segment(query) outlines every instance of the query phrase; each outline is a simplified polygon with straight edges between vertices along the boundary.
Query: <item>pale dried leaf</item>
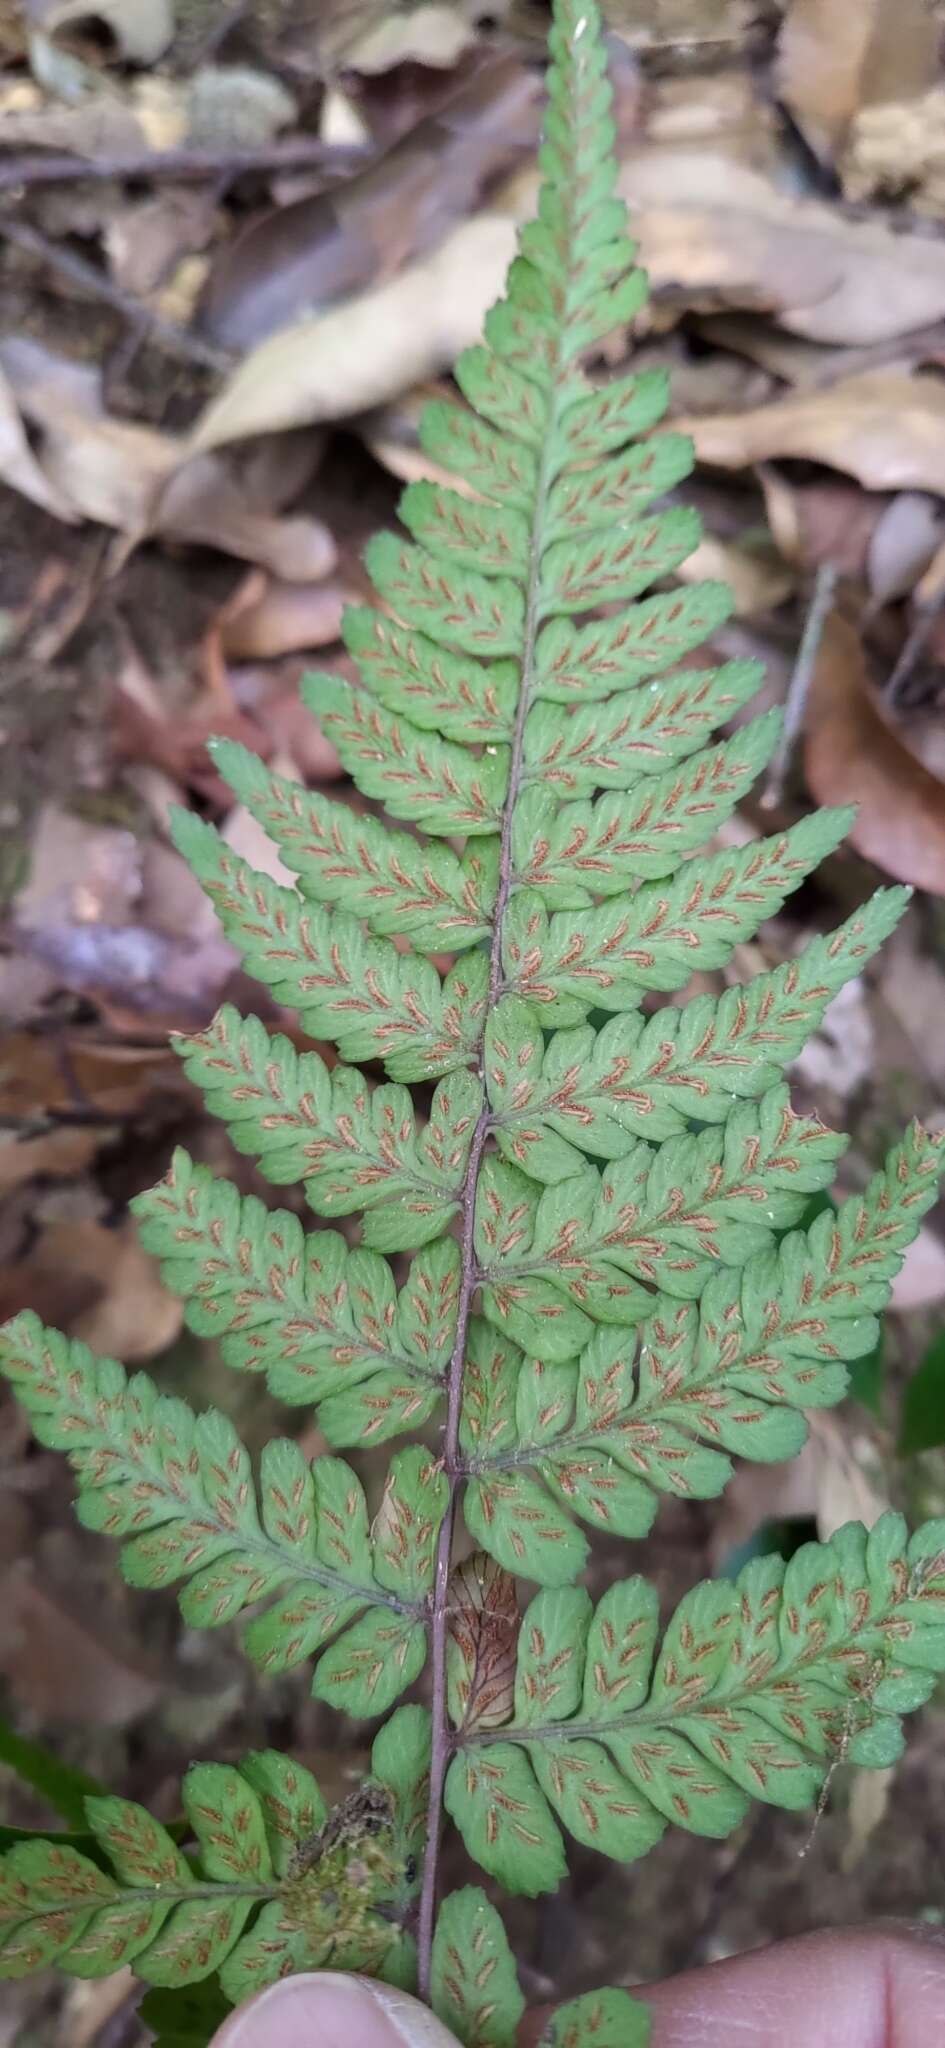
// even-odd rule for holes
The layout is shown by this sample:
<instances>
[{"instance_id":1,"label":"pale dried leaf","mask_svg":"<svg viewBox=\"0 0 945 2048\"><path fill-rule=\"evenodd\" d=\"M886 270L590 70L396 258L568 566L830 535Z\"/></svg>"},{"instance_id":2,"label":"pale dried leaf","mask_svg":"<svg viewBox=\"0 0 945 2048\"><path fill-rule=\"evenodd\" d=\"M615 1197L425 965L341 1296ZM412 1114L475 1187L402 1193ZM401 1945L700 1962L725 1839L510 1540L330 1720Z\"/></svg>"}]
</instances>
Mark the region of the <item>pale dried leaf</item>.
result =
<instances>
[{"instance_id":1,"label":"pale dried leaf","mask_svg":"<svg viewBox=\"0 0 945 2048\"><path fill-rule=\"evenodd\" d=\"M720 539L707 533L677 572L686 583L718 578L727 582L733 594L735 617L746 617L771 609L782 603L792 593L796 579L772 547L754 547Z\"/></svg>"},{"instance_id":2,"label":"pale dried leaf","mask_svg":"<svg viewBox=\"0 0 945 2048\"><path fill-rule=\"evenodd\" d=\"M154 63L168 49L174 33L174 0L30 0L29 17L50 32L72 21L98 19L111 31L121 55L131 61L143 65Z\"/></svg>"},{"instance_id":3,"label":"pale dried leaf","mask_svg":"<svg viewBox=\"0 0 945 2048\"><path fill-rule=\"evenodd\" d=\"M808 1415L810 1435L801 1457L810 1459L815 1477L815 1509L819 1539L824 1543L840 1528L851 1520L861 1522L869 1529L891 1505L882 1485L875 1449L866 1437L851 1437L834 1417L815 1411Z\"/></svg>"},{"instance_id":4,"label":"pale dried leaf","mask_svg":"<svg viewBox=\"0 0 945 2048\"><path fill-rule=\"evenodd\" d=\"M464 346L476 338L515 249L514 219L490 212L464 223L440 248L390 281L355 299L276 333L256 347L230 376L196 425L192 446L201 451L252 435L319 420L338 419L386 402L404 388L449 365Z\"/></svg>"},{"instance_id":5,"label":"pale dried leaf","mask_svg":"<svg viewBox=\"0 0 945 2048\"><path fill-rule=\"evenodd\" d=\"M875 1060L875 1040L872 1019L863 984L859 979L853 979L843 987L828 1006L820 1026L791 1064L790 1071L798 1074L816 1094L830 1089L843 1099L854 1094L873 1071Z\"/></svg>"},{"instance_id":6,"label":"pale dried leaf","mask_svg":"<svg viewBox=\"0 0 945 2048\"><path fill-rule=\"evenodd\" d=\"M695 305L769 308L791 333L816 341L847 345L880 342L940 319L945 311L945 245L926 236L870 219L851 218L817 200L802 199L736 159L716 151L634 153L620 167L619 186L634 215L634 232L654 290Z\"/></svg>"},{"instance_id":7,"label":"pale dried leaf","mask_svg":"<svg viewBox=\"0 0 945 2048\"><path fill-rule=\"evenodd\" d=\"M60 519L73 524L77 516L68 499L45 473L31 450L13 392L4 373L0 369L0 476L5 483Z\"/></svg>"},{"instance_id":8,"label":"pale dried leaf","mask_svg":"<svg viewBox=\"0 0 945 2048\"><path fill-rule=\"evenodd\" d=\"M473 25L454 7L436 4L422 4L405 13L390 13L366 32L345 53L345 67L363 74L382 74L398 64L413 62L444 69L451 68L475 40Z\"/></svg>"},{"instance_id":9,"label":"pale dried leaf","mask_svg":"<svg viewBox=\"0 0 945 2048\"><path fill-rule=\"evenodd\" d=\"M942 542L945 525L945 506L940 498L924 492L899 492L882 513L872 535L868 555L868 572L871 595L882 605L910 593L929 566Z\"/></svg>"},{"instance_id":10,"label":"pale dried leaf","mask_svg":"<svg viewBox=\"0 0 945 2048\"><path fill-rule=\"evenodd\" d=\"M186 460L169 476L151 511L147 530L167 537L208 545L268 569L275 576L292 581L317 581L331 573L337 558L336 544L326 525L310 516L274 517L254 509L243 481L235 476L222 458L211 454Z\"/></svg>"},{"instance_id":11,"label":"pale dried leaf","mask_svg":"<svg viewBox=\"0 0 945 2048\"><path fill-rule=\"evenodd\" d=\"M21 410L42 432L41 461L44 474L63 502L85 517L118 530L134 544L152 534L216 548L264 566L290 580L317 580L329 573L337 558L334 541L324 524L308 516L274 518L252 503L252 475L238 476L221 456L189 457L184 439L128 420L110 418L103 410L98 372L58 356L28 339L6 339L0 343L0 359Z\"/></svg>"},{"instance_id":12,"label":"pale dried leaf","mask_svg":"<svg viewBox=\"0 0 945 2048\"><path fill-rule=\"evenodd\" d=\"M933 374L886 370L866 373L819 390L792 393L774 403L741 413L684 417L673 423L694 438L698 460L717 467L736 469L777 456L819 461L848 473L870 490L940 490L945 467L945 383Z\"/></svg>"},{"instance_id":13,"label":"pale dried leaf","mask_svg":"<svg viewBox=\"0 0 945 2048\"><path fill-rule=\"evenodd\" d=\"M841 1867L846 1875L861 1864L869 1848L871 1838L886 1815L895 1774L892 1768L881 1769L864 1768L853 1771L847 1807L847 1837L841 1856Z\"/></svg>"}]
</instances>

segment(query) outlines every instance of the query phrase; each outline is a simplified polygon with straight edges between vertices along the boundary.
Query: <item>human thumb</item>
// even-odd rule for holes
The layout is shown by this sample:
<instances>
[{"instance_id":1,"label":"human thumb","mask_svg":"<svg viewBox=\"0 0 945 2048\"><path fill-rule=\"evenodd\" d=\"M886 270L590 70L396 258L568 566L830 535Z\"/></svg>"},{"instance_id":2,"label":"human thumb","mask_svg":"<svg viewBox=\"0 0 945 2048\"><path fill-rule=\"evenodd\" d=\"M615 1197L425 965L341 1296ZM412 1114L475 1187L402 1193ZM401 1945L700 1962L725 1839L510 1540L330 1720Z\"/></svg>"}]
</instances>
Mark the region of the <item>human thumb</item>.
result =
<instances>
[{"instance_id":1,"label":"human thumb","mask_svg":"<svg viewBox=\"0 0 945 2048\"><path fill-rule=\"evenodd\" d=\"M325 1972L289 1976L238 2008L215 2034L209 2048L458 2048L455 2038L428 2009L403 1991L362 1977Z\"/></svg>"}]
</instances>

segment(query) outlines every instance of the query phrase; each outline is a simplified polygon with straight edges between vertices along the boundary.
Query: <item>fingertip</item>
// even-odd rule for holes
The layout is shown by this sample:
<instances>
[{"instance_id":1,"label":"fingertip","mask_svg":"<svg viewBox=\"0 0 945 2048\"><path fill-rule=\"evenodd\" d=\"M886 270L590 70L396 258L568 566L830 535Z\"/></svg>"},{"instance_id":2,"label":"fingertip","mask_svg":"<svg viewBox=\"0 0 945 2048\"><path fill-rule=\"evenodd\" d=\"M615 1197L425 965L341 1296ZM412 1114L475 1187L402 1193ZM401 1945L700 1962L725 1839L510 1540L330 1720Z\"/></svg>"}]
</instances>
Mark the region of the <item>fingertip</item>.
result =
<instances>
[{"instance_id":1,"label":"fingertip","mask_svg":"<svg viewBox=\"0 0 945 2048\"><path fill-rule=\"evenodd\" d=\"M235 2010L213 2038L211 2048L457 2048L454 2038L430 2010L406 1993L365 1978L332 1972L304 1973L284 1978Z\"/></svg>"}]
</instances>

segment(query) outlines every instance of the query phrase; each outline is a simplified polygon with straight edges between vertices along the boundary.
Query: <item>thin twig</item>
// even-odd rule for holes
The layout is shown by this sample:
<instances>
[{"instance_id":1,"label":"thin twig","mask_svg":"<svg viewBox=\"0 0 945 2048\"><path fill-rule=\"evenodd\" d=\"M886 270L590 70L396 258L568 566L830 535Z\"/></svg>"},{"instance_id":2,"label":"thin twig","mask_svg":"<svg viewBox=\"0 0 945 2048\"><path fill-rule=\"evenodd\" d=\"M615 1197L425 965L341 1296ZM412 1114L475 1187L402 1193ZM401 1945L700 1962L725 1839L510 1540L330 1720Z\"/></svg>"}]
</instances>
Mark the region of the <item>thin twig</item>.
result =
<instances>
[{"instance_id":1,"label":"thin twig","mask_svg":"<svg viewBox=\"0 0 945 2048\"><path fill-rule=\"evenodd\" d=\"M786 699L782 734L770 765L768 781L760 803L764 809L774 809L783 797L785 778L797 736L802 726L808 696L827 619L832 606L838 573L833 562L825 562L818 568L811 602Z\"/></svg>"},{"instance_id":2,"label":"thin twig","mask_svg":"<svg viewBox=\"0 0 945 2048\"><path fill-rule=\"evenodd\" d=\"M312 168L322 171L330 179L345 177L363 166L371 152L365 146L329 144L313 137L300 137L249 149L177 149L157 152L137 151L87 158L74 154L31 154L0 157L0 189L73 182L79 180L196 181L235 177L250 173Z\"/></svg>"},{"instance_id":3,"label":"thin twig","mask_svg":"<svg viewBox=\"0 0 945 2048\"><path fill-rule=\"evenodd\" d=\"M920 608L889 678L885 693L888 704L900 702L905 693L905 687L924 652L945 602L945 583L932 600Z\"/></svg>"},{"instance_id":4,"label":"thin twig","mask_svg":"<svg viewBox=\"0 0 945 2048\"><path fill-rule=\"evenodd\" d=\"M231 367L233 359L228 352L189 333L128 294L96 266L70 249L54 242L26 223L0 216L0 237L54 268L64 277L121 315L130 326L137 328L155 344L174 357L219 372Z\"/></svg>"}]
</instances>

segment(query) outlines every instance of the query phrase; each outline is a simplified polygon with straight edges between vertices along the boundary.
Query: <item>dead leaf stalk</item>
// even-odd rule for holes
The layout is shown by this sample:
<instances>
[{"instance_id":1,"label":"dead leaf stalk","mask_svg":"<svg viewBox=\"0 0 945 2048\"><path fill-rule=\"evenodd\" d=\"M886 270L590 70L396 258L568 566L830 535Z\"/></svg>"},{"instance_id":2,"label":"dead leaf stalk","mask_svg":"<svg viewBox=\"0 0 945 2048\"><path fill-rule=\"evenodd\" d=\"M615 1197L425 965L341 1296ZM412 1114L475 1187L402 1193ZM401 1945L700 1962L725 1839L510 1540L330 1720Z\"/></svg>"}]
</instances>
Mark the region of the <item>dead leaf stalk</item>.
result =
<instances>
[{"instance_id":1,"label":"dead leaf stalk","mask_svg":"<svg viewBox=\"0 0 945 2048\"><path fill-rule=\"evenodd\" d=\"M786 698L783 727L779 743L771 762L767 784L761 799L762 808L774 809L783 799L785 780L795 744L803 725L806 704L827 619L831 610L837 581L837 569L830 561L820 565L817 571L811 602Z\"/></svg>"}]
</instances>

